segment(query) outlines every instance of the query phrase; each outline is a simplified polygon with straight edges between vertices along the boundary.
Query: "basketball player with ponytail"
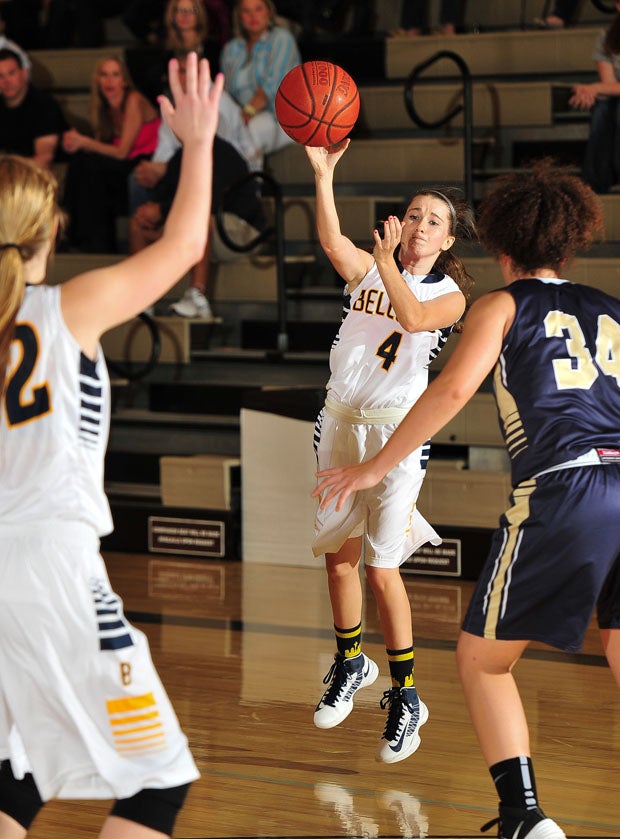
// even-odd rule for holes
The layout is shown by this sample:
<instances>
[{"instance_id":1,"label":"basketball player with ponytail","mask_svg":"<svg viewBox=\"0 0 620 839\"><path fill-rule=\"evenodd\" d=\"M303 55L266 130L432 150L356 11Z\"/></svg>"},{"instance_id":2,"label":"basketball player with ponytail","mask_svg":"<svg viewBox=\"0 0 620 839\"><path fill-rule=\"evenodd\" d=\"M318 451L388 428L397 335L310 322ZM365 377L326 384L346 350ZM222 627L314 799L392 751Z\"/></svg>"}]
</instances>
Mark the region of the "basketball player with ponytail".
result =
<instances>
[{"instance_id":1,"label":"basketball player with ponytail","mask_svg":"<svg viewBox=\"0 0 620 839\"><path fill-rule=\"evenodd\" d=\"M98 541L113 528L103 485L103 463L109 425L109 382L98 340L104 332L142 311L175 284L204 253L211 199L212 149L223 79L210 80L208 62L188 57L186 91L179 84L178 63L171 61L170 76L174 104L162 97L162 114L185 147L178 190L161 240L121 263L80 275L57 287L44 286L46 264L61 220L55 182L50 174L24 158L0 155L0 586L0 839L23 839L41 807L51 798L111 798L117 800L99 835L104 839L160 839L170 834L188 788L199 775L173 709L151 661L147 639L124 616L121 602L111 589Z\"/></svg>"},{"instance_id":2,"label":"basketball player with ponytail","mask_svg":"<svg viewBox=\"0 0 620 839\"><path fill-rule=\"evenodd\" d=\"M344 318L331 350L326 405L317 418L315 441L319 469L365 460L378 452L428 385L428 365L439 353L464 311L472 280L451 249L458 237L474 238L473 214L464 201L446 190L423 189L410 201L402 220L392 215L375 232L372 252L359 248L341 232L333 190L334 168L349 144L347 140L332 148L305 147L315 175L318 236L325 253L346 284ZM420 745L419 729L428 719L428 710L417 694L414 677L414 651L410 604L399 567L423 543L439 544L441 540L415 507L431 447L427 441L388 475L374 493L359 493L338 511L333 505L317 510L314 556L325 555L337 650L333 664L323 682L328 685L314 713L314 723L321 728L333 728L350 714L356 691L377 679L378 666L361 651L362 590L358 566L363 552L366 574L377 603L392 683L380 702L389 712L376 757L391 764L409 757Z\"/></svg>"}]
</instances>

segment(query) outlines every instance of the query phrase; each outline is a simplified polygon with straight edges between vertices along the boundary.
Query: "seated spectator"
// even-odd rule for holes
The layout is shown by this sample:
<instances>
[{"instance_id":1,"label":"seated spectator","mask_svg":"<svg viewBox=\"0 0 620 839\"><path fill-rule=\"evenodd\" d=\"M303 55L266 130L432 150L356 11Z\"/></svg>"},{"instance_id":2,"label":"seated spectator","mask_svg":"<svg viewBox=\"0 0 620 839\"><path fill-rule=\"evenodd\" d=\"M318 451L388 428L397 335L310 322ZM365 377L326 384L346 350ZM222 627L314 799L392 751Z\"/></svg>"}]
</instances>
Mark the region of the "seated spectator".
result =
<instances>
[{"instance_id":1,"label":"seated spectator","mask_svg":"<svg viewBox=\"0 0 620 839\"><path fill-rule=\"evenodd\" d=\"M66 127L66 123L59 105L50 94L34 87L29 81L29 74L17 52L5 48L0 50L0 149L5 152L17 154L33 160L43 168L49 168L54 160L61 136Z\"/></svg>"},{"instance_id":2,"label":"seated spectator","mask_svg":"<svg viewBox=\"0 0 620 839\"><path fill-rule=\"evenodd\" d=\"M163 46L156 48L135 47L126 53L131 75L138 89L148 98L155 103L165 84L168 62L172 57L194 51L200 56L209 60L212 77L219 69L220 45L211 35L209 21L205 5L199 0L168 0L165 11L164 24Z\"/></svg>"},{"instance_id":3,"label":"seated spectator","mask_svg":"<svg viewBox=\"0 0 620 839\"><path fill-rule=\"evenodd\" d=\"M262 169L264 156L277 150L292 142L279 125L275 116L274 101L279 84L285 73L302 62L298 47L292 34L286 29L275 24L276 10L272 0L236 0L233 12L233 27L238 34L224 46L221 57L221 66L225 79L225 90L220 103L220 116L217 135L230 142L245 159L252 171Z\"/></svg>"},{"instance_id":4,"label":"seated spectator","mask_svg":"<svg viewBox=\"0 0 620 839\"><path fill-rule=\"evenodd\" d=\"M140 206L130 219L130 252L135 253L160 237L177 187L182 151L180 147L167 165L165 175L154 189L153 200ZM226 261L237 258L242 254L228 248L220 238L212 215L207 246L202 260L192 269L190 285L181 299L170 307L171 314L194 318L212 318L212 313L208 298L209 265L211 261ZM253 240L265 225L260 200L253 182L249 181L233 189L223 205L226 228L231 240L240 244L245 244ZM216 136L213 151L212 207L214 214L222 204L226 191L249 173L244 160L229 143Z\"/></svg>"},{"instance_id":5,"label":"seated spectator","mask_svg":"<svg viewBox=\"0 0 620 839\"><path fill-rule=\"evenodd\" d=\"M165 40L165 12L166 0L128 0L122 19L125 24L140 42L154 46L161 45ZM230 14L226 0L196 0L196 5L203 7L206 12L208 20L208 31L221 48L231 37L231 29ZM187 5L194 4L189 0Z\"/></svg>"},{"instance_id":6,"label":"seated spectator","mask_svg":"<svg viewBox=\"0 0 620 839\"><path fill-rule=\"evenodd\" d=\"M617 12L608 28L600 31L593 55L600 80L592 83L575 85L569 102L573 107L583 110L591 110L589 137L587 143L583 166L583 177L596 193L603 194L609 192L612 186L620 182L620 2L616 2Z\"/></svg>"},{"instance_id":7,"label":"seated spectator","mask_svg":"<svg viewBox=\"0 0 620 839\"><path fill-rule=\"evenodd\" d=\"M64 208L69 213L68 247L87 252L116 252L115 222L117 216L127 212L127 180L129 172L143 159L150 158L156 146L158 131L161 120L157 110L142 94L133 89L121 59L107 56L97 63L93 78L91 94L91 120L94 136L90 137L71 128L63 137L63 148L70 156L64 191Z\"/></svg>"}]
</instances>

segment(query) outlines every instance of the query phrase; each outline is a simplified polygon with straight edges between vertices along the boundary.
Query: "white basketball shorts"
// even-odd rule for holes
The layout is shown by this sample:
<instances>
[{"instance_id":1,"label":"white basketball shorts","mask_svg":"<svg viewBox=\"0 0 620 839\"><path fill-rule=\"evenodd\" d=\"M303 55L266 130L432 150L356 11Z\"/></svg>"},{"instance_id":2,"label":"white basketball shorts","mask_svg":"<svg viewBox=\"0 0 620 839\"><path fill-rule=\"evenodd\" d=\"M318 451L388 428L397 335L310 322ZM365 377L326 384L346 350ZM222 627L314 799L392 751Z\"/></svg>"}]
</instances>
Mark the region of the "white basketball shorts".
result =
<instances>
[{"instance_id":1,"label":"white basketball shorts","mask_svg":"<svg viewBox=\"0 0 620 839\"><path fill-rule=\"evenodd\" d=\"M375 487L349 496L341 510L336 512L334 501L325 510L318 508L315 521L315 536L312 547L315 556L336 552L348 538L364 535L364 560L367 565L390 568L399 566L418 548L427 542L438 545L442 540L417 509L416 503L424 476L429 445L425 444L407 457ZM344 418L344 412L336 416L324 409L319 416L315 435L318 469L363 462L374 456L384 445L397 426L398 422L374 422L353 415L354 422Z\"/></svg>"},{"instance_id":2,"label":"white basketball shorts","mask_svg":"<svg viewBox=\"0 0 620 839\"><path fill-rule=\"evenodd\" d=\"M128 798L144 788L165 788L186 784L199 776L179 723L153 665L146 637L125 619L121 600L112 592L95 532L84 524L50 521L0 527L0 759L9 759L17 779L31 771L42 798Z\"/></svg>"}]
</instances>

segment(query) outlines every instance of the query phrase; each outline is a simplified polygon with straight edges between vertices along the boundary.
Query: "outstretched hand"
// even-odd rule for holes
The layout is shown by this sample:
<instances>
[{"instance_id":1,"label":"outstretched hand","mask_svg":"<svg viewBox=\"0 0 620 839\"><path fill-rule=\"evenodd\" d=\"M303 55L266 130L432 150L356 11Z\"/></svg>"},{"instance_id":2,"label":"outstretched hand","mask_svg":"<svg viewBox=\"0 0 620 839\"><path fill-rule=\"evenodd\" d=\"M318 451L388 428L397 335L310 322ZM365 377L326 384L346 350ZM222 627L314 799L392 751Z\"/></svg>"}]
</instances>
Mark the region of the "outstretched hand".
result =
<instances>
[{"instance_id":1,"label":"outstretched hand","mask_svg":"<svg viewBox=\"0 0 620 839\"><path fill-rule=\"evenodd\" d=\"M381 237L379 229L375 229L373 232L374 241L373 256L378 264L383 259L387 259L392 260L395 249L401 244L402 225L397 216L390 215L387 220L383 222L383 237Z\"/></svg>"},{"instance_id":2,"label":"outstretched hand","mask_svg":"<svg viewBox=\"0 0 620 839\"><path fill-rule=\"evenodd\" d=\"M375 461L371 460L361 464L341 467L328 468L317 473L319 482L311 494L312 497L320 497L320 507L325 509L332 500L337 499L336 510L340 510L348 497L354 492L370 488L378 484L385 475L374 466Z\"/></svg>"},{"instance_id":3,"label":"outstretched hand","mask_svg":"<svg viewBox=\"0 0 620 839\"><path fill-rule=\"evenodd\" d=\"M349 138L343 140L339 143L329 147L322 147L306 146L304 147L315 174L319 175L333 170L335 166L350 144Z\"/></svg>"},{"instance_id":4,"label":"outstretched hand","mask_svg":"<svg viewBox=\"0 0 620 839\"><path fill-rule=\"evenodd\" d=\"M205 58L198 61L196 53L190 53L187 58L185 87L180 82L178 60L172 59L169 64L169 79L173 102L167 97L162 95L158 98L163 118L183 145L194 142L212 142L217 129L219 105L225 79L221 73L217 75L214 81L211 80L209 64Z\"/></svg>"}]
</instances>

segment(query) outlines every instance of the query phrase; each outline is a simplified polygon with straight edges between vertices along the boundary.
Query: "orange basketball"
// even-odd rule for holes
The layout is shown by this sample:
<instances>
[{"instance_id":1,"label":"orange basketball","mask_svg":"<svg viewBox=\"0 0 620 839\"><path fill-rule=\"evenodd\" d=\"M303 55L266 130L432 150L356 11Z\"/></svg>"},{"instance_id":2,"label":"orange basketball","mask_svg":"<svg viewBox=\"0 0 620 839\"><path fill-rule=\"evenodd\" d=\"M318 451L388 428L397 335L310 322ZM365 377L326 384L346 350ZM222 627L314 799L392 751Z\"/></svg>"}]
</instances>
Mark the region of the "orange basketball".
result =
<instances>
[{"instance_id":1,"label":"orange basketball","mask_svg":"<svg viewBox=\"0 0 620 839\"><path fill-rule=\"evenodd\" d=\"M275 109L279 123L288 136L298 143L309 146L326 147L336 144L345 138L353 128L360 111L360 98L357 86L351 76L340 67L327 61L319 60L306 62L293 68L282 80L276 94Z\"/></svg>"}]
</instances>

